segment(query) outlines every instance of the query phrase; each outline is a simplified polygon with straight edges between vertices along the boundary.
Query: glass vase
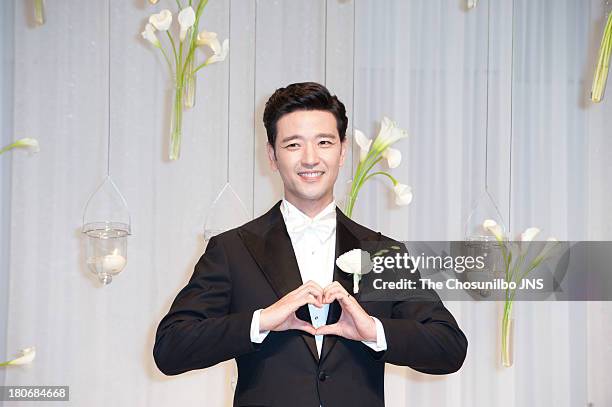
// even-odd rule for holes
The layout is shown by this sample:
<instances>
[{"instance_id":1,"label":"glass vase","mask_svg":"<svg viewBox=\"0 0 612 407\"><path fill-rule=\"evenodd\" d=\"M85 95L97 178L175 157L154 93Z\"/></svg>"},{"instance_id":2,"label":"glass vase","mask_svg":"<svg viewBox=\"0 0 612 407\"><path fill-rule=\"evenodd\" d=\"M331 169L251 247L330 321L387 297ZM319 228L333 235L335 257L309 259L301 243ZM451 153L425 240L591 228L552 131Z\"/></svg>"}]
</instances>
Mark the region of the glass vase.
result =
<instances>
[{"instance_id":1,"label":"glass vase","mask_svg":"<svg viewBox=\"0 0 612 407\"><path fill-rule=\"evenodd\" d=\"M503 367L510 367L513 365L514 347L514 319L511 315L512 311L512 303L506 303L504 307L501 330L501 363Z\"/></svg>"},{"instance_id":2,"label":"glass vase","mask_svg":"<svg viewBox=\"0 0 612 407\"><path fill-rule=\"evenodd\" d=\"M172 105L170 125L169 156L169 160L177 160L180 156L182 134L183 116L183 94L184 90L183 81L177 79L173 89Z\"/></svg>"},{"instance_id":3,"label":"glass vase","mask_svg":"<svg viewBox=\"0 0 612 407\"><path fill-rule=\"evenodd\" d=\"M195 66L195 58L191 58L188 63L186 68L184 84L184 91L183 95L184 101L184 107L189 109L195 106L196 98L196 85L197 73L193 73Z\"/></svg>"}]
</instances>

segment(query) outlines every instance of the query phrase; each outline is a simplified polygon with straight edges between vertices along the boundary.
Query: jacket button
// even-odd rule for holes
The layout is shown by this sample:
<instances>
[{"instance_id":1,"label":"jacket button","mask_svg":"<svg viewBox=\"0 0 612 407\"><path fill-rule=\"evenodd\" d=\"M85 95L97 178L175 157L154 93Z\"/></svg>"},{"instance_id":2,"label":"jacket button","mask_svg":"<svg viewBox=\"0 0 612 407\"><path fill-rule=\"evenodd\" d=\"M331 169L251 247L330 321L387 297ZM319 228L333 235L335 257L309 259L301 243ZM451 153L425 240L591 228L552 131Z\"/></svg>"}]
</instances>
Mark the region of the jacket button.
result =
<instances>
[{"instance_id":1,"label":"jacket button","mask_svg":"<svg viewBox=\"0 0 612 407\"><path fill-rule=\"evenodd\" d=\"M319 379L321 382L325 381L328 376L327 375L324 371L321 371L319 374Z\"/></svg>"}]
</instances>

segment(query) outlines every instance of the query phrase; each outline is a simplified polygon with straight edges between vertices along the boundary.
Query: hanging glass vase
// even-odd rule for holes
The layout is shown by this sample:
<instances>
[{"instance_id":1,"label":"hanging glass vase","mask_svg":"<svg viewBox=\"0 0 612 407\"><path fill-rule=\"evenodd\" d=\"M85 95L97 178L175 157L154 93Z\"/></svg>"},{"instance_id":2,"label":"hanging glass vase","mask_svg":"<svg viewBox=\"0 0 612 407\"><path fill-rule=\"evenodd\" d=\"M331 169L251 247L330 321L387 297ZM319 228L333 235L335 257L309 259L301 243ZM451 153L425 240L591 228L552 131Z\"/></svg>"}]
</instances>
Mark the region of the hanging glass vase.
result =
<instances>
[{"instance_id":1,"label":"hanging glass vase","mask_svg":"<svg viewBox=\"0 0 612 407\"><path fill-rule=\"evenodd\" d=\"M109 175L105 179L88 200L84 210L82 232L86 239L86 262L90 271L97 276L99 281L105 285L111 282L113 276L119 273L125 268L127 261L127 236L131 234L131 220L127 204L123 196Z\"/></svg>"},{"instance_id":2,"label":"hanging glass vase","mask_svg":"<svg viewBox=\"0 0 612 407\"><path fill-rule=\"evenodd\" d=\"M228 181L221 190L213 202L207 215L204 227L204 237L206 241L218 234L236 227L240 226L252 219L242 201Z\"/></svg>"},{"instance_id":3,"label":"hanging glass vase","mask_svg":"<svg viewBox=\"0 0 612 407\"><path fill-rule=\"evenodd\" d=\"M514 328L515 322L513 317L512 319L512 303L505 302L504 309L501 322L501 363L503 367L510 367L513 365L514 347Z\"/></svg>"},{"instance_id":4,"label":"hanging glass vase","mask_svg":"<svg viewBox=\"0 0 612 407\"><path fill-rule=\"evenodd\" d=\"M183 94L185 90L183 76L179 75L177 77L173 87L172 105L170 125L169 156L169 160L178 160L180 156L183 120Z\"/></svg>"}]
</instances>

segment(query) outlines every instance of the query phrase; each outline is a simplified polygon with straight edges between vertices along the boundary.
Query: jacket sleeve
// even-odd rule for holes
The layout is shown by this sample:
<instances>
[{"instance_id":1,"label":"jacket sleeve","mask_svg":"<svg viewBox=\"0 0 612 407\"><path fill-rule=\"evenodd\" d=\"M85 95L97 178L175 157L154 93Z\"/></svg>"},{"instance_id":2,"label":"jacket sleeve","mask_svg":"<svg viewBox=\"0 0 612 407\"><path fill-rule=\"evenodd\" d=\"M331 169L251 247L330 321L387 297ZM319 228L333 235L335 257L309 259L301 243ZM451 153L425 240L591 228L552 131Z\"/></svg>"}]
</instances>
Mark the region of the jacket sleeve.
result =
<instances>
[{"instance_id":1,"label":"jacket sleeve","mask_svg":"<svg viewBox=\"0 0 612 407\"><path fill-rule=\"evenodd\" d=\"M220 362L257 350L257 344L253 344L250 339L250 328L253 312L229 313L232 293L232 285L226 251L218 237L213 237L209 242L203 255L198 262L192 276L187 284L177 295L168 313L161 321L157 329L153 353L156 365L165 375L175 375L196 369L212 366Z\"/></svg>"},{"instance_id":2,"label":"jacket sleeve","mask_svg":"<svg viewBox=\"0 0 612 407\"><path fill-rule=\"evenodd\" d=\"M408 366L420 372L431 374L447 374L455 372L460 369L466 357L468 341L466 337L459 327L455 319L443 304L435 290L417 288L399 301L393 301L391 318L378 317L384 328L387 347L385 351L377 352L371 351L375 359L397 365ZM419 283L415 286L420 287L420 273L416 268L409 278Z\"/></svg>"}]
</instances>

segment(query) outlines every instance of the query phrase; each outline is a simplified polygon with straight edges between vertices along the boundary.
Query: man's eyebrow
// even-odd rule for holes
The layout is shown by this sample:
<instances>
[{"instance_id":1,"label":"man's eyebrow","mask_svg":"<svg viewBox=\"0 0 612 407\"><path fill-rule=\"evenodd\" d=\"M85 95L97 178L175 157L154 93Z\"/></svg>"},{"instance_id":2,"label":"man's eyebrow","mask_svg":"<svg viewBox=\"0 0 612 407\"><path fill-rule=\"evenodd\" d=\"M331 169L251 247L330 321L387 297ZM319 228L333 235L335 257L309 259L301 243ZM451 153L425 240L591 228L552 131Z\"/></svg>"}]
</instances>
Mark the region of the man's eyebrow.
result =
<instances>
[{"instance_id":1,"label":"man's eyebrow","mask_svg":"<svg viewBox=\"0 0 612 407\"><path fill-rule=\"evenodd\" d=\"M282 138L279 142L284 143L294 140L299 139L303 139L303 136L296 134ZM315 136L315 137L319 139L322 138L336 138L336 135L332 133L320 133Z\"/></svg>"},{"instance_id":2,"label":"man's eyebrow","mask_svg":"<svg viewBox=\"0 0 612 407\"><path fill-rule=\"evenodd\" d=\"M284 138L280 141L282 143L290 141L297 139L302 139L303 137L299 135L295 134L295 135L288 136Z\"/></svg>"}]
</instances>

